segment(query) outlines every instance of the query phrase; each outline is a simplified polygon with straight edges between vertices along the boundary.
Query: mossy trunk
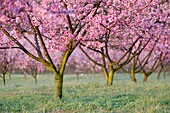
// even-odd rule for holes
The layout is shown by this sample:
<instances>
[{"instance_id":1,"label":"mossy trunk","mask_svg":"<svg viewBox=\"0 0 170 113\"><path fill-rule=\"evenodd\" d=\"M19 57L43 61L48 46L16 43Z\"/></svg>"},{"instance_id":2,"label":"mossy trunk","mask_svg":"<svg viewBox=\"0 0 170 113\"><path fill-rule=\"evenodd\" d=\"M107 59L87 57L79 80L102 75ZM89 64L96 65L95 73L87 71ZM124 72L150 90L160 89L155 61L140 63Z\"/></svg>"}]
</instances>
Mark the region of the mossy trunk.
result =
<instances>
[{"instance_id":1,"label":"mossy trunk","mask_svg":"<svg viewBox=\"0 0 170 113\"><path fill-rule=\"evenodd\" d=\"M61 99L62 98L62 94L63 82L63 75L57 76L59 75L56 76L55 74L54 81L54 98L56 99L60 98Z\"/></svg>"},{"instance_id":2,"label":"mossy trunk","mask_svg":"<svg viewBox=\"0 0 170 113\"><path fill-rule=\"evenodd\" d=\"M61 99L62 98L62 94L63 82L63 78L66 64L69 57L72 51L70 50L69 50L65 52L62 57L60 69L59 67L58 71L54 68L53 67L54 77L54 98L56 99L60 98Z\"/></svg>"},{"instance_id":3,"label":"mossy trunk","mask_svg":"<svg viewBox=\"0 0 170 113\"><path fill-rule=\"evenodd\" d=\"M113 75L109 76L109 77L106 84L108 85L106 86L112 86L113 84Z\"/></svg>"},{"instance_id":4,"label":"mossy trunk","mask_svg":"<svg viewBox=\"0 0 170 113\"><path fill-rule=\"evenodd\" d=\"M133 72L131 72L131 78L132 82L137 83L136 76L135 78L135 73Z\"/></svg>"},{"instance_id":5,"label":"mossy trunk","mask_svg":"<svg viewBox=\"0 0 170 113\"><path fill-rule=\"evenodd\" d=\"M50 62L50 66L48 63L44 62L43 62L44 64L43 65L48 69L54 73L54 99L62 99L62 94L63 82L63 78L66 65L67 61L73 50L69 49L70 50L65 51L61 57L60 62L61 60L61 64L56 67L51 59L49 57Z\"/></svg>"},{"instance_id":6,"label":"mossy trunk","mask_svg":"<svg viewBox=\"0 0 170 113\"><path fill-rule=\"evenodd\" d=\"M108 71L106 67L107 66L104 66L102 67L103 73L106 79L106 85L108 86L112 86L113 84L113 79L115 72L115 70L114 70L112 65L110 65L110 69L108 73Z\"/></svg>"},{"instance_id":7,"label":"mossy trunk","mask_svg":"<svg viewBox=\"0 0 170 113\"><path fill-rule=\"evenodd\" d=\"M131 79L135 84L137 81L135 75L135 56L132 60L131 75Z\"/></svg>"},{"instance_id":8,"label":"mossy trunk","mask_svg":"<svg viewBox=\"0 0 170 113\"><path fill-rule=\"evenodd\" d=\"M106 82L107 86L112 86L113 84L113 80L115 72L114 73L113 69L110 69L109 75L107 79L107 84Z\"/></svg>"}]
</instances>

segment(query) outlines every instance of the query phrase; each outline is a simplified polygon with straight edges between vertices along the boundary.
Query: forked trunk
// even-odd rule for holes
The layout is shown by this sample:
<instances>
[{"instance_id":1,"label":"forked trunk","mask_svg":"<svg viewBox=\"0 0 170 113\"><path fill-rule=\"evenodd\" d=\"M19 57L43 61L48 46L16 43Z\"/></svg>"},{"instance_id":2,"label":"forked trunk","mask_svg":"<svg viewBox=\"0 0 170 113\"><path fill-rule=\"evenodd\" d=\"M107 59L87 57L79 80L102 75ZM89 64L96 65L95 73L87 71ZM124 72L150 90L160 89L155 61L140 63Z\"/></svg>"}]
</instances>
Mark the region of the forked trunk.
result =
<instances>
[{"instance_id":1,"label":"forked trunk","mask_svg":"<svg viewBox=\"0 0 170 113\"><path fill-rule=\"evenodd\" d=\"M72 52L73 51L69 49L69 50L64 53L62 57L61 65L59 71L58 71L54 68L53 67L54 77L54 98L56 99L60 98L61 99L62 98L62 94L63 82L63 76L65 69L66 64L68 59Z\"/></svg>"},{"instance_id":2,"label":"forked trunk","mask_svg":"<svg viewBox=\"0 0 170 113\"><path fill-rule=\"evenodd\" d=\"M60 75L55 75L54 80L54 98L56 99L60 98L61 99L62 98L62 94L63 82L63 75L58 76Z\"/></svg>"},{"instance_id":3,"label":"forked trunk","mask_svg":"<svg viewBox=\"0 0 170 113\"><path fill-rule=\"evenodd\" d=\"M33 77L36 84L37 84L37 73L34 73L33 70L30 70L30 73L32 77Z\"/></svg>"},{"instance_id":4,"label":"forked trunk","mask_svg":"<svg viewBox=\"0 0 170 113\"><path fill-rule=\"evenodd\" d=\"M57 69L54 65L52 61L51 66L52 66L50 70L53 71L54 75L54 99L62 99L62 95L63 81L63 76L65 69L66 64L69 57L72 51L72 50L69 49L69 50L65 52L62 56L61 65L58 67L61 67Z\"/></svg>"}]
</instances>

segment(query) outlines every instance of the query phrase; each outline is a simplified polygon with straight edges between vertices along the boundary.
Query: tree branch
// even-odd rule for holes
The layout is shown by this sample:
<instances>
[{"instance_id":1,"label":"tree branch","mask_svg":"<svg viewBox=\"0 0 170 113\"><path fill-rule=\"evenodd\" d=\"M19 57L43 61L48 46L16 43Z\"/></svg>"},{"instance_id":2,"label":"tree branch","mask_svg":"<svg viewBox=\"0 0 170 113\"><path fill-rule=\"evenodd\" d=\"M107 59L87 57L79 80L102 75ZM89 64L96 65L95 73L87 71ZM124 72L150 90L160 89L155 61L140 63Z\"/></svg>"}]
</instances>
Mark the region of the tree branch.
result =
<instances>
[{"instance_id":1,"label":"tree branch","mask_svg":"<svg viewBox=\"0 0 170 113\"><path fill-rule=\"evenodd\" d=\"M86 51L80 46L79 47L83 53L87 56L87 58L95 64L101 67L103 66L103 65L99 63L92 58L86 53L88 52L84 52Z\"/></svg>"},{"instance_id":2,"label":"tree branch","mask_svg":"<svg viewBox=\"0 0 170 113\"><path fill-rule=\"evenodd\" d=\"M49 62L51 67L52 67L52 70L53 68L55 72L58 72L49 54L44 42L40 32L38 26L36 26L35 29L37 33L38 37L40 41L41 46L44 52L44 54Z\"/></svg>"}]
</instances>

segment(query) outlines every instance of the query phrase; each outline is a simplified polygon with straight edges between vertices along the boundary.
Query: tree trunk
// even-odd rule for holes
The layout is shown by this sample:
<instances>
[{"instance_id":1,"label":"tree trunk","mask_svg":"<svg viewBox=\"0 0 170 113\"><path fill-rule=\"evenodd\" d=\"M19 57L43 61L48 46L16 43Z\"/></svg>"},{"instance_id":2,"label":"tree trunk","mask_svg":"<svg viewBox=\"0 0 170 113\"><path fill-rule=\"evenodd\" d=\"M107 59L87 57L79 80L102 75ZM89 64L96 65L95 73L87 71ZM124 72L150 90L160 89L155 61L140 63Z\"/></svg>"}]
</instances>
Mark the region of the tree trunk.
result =
<instances>
[{"instance_id":1,"label":"tree trunk","mask_svg":"<svg viewBox=\"0 0 170 113\"><path fill-rule=\"evenodd\" d=\"M55 76L54 77L54 98L56 99L60 98L61 99L62 98L62 94L63 82L63 76L65 69L66 64L68 59L72 52L73 51L69 49L69 50L66 51L62 56L61 65L59 71L56 70L54 66L53 69L53 71Z\"/></svg>"},{"instance_id":2,"label":"tree trunk","mask_svg":"<svg viewBox=\"0 0 170 113\"><path fill-rule=\"evenodd\" d=\"M161 68L157 76L157 80L161 79L160 78L161 73L163 68Z\"/></svg>"},{"instance_id":3,"label":"tree trunk","mask_svg":"<svg viewBox=\"0 0 170 113\"><path fill-rule=\"evenodd\" d=\"M144 74L144 80L142 81L147 81L149 76L146 74Z\"/></svg>"},{"instance_id":4,"label":"tree trunk","mask_svg":"<svg viewBox=\"0 0 170 113\"><path fill-rule=\"evenodd\" d=\"M113 84L113 76L114 75L110 76L109 77L106 84L108 85L106 86L112 86Z\"/></svg>"},{"instance_id":5,"label":"tree trunk","mask_svg":"<svg viewBox=\"0 0 170 113\"><path fill-rule=\"evenodd\" d=\"M26 75L27 75L26 71L24 71L24 79L26 79Z\"/></svg>"},{"instance_id":6,"label":"tree trunk","mask_svg":"<svg viewBox=\"0 0 170 113\"><path fill-rule=\"evenodd\" d=\"M79 78L79 74L77 73L76 73L76 78L77 82Z\"/></svg>"},{"instance_id":7,"label":"tree trunk","mask_svg":"<svg viewBox=\"0 0 170 113\"><path fill-rule=\"evenodd\" d=\"M37 76L35 74L34 78L36 85L38 83L37 80Z\"/></svg>"},{"instance_id":8,"label":"tree trunk","mask_svg":"<svg viewBox=\"0 0 170 113\"><path fill-rule=\"evenodd\" d=\"M9 71L7 74L10 80L11 80L11 75Z\"/></svg>"},{"instance_id":9,"label":"tree trunk","mask_svg":"<svg viewBox=\"0 0 170 113\"><path fill-rule=\"evenodd\" d=\"M5 87L6 83L5 74L2 74L3 84Z\"/></svg>"},{"instance_id":10,"label":"tree trunk","mask_svg":"<svg viewBox=\"0 0 170 113\"><path fill-rule=\"evenodd\" d=\"M92 71L93 76L95 76L96 70L95 66L91 67L93 68Z\"/></svg>"},{"instance_id":11,"label":"tree trunk","mask_svg":"<svg viewBox=\"0 0 170 113\"><path fill-rule=\"evenodd\" d=\"M135 56L132 60L131 75L131 77L132 81L136 83L137 81L135 77Z\"/></svg>"},{"instance_id":12,"label":"tree trunk","mask_svg":"<svg viewBox=\"0 0 170 113\"><path fill-rule=\"evenodd\" d=\"M111 70L110 68L109 76L107 80L107 84L106 82L107 86L112 86L113 84L113 78L115 73L112 68Z\"/></svg>"},{"instance_id":13,"label":"tree trunk","mask_svg":"<svg viewBox=\"0 0 170 113\"><path fill-rule=\"evenodd\" d=\"M59 75L61 76L55 76L54 79L54 98L56 99L60 98L61 99L62 98L62 94L63 82L63 75Z\"/></svg>"},{"instance_id":14,"label":"tree trunk","mask_svg":"<svg viewBox=\"0 0 170 113\"><path fill-rule=\"evenodd\" d=\"M131 78L134 83L138 83L137 82L135 75L135 72L131 72Z\"/></svg>"}]
</instances>

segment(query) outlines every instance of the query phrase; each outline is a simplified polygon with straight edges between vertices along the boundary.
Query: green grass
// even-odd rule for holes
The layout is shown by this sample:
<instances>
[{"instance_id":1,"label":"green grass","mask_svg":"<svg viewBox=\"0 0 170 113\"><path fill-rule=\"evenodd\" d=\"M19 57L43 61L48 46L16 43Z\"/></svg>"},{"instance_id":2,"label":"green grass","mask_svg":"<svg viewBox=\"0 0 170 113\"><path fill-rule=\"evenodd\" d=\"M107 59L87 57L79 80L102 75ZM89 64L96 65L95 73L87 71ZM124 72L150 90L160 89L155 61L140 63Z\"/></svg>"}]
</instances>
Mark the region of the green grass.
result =
<instances>
[{"instance_id":1,"label":"green grass","mask_svg":"<svg viewBox=\"0 0 170 113\"><path fill-rule=\"evenodd\" d=\"M142 82L142 75L137 75L137 79L139 80L137 84L131 82L128 75L122 76L124 75L116 75L114 81L114 85L110 87L105 86L105 78L99 75L94 76L90 75L86 75L80 76L79 81L76 81L75 75L66 75L64 79L63 98L62 100L53 100L53 75L42 75L38 76L38 84L35 84L34 79L28 75L26 80L22 75L16 75L12 76L12 80L7 79L7 83L4 88L1 78L0 81L0 113L16 112L31 113L44 113L48 112L53 113L59 112L70 113L74 112L75 113L136 113L170 113L170 79L169 75L165 80L163 79L157 81L155 76L153 74L147 83Z\"/></svg>"}]
</instances>

